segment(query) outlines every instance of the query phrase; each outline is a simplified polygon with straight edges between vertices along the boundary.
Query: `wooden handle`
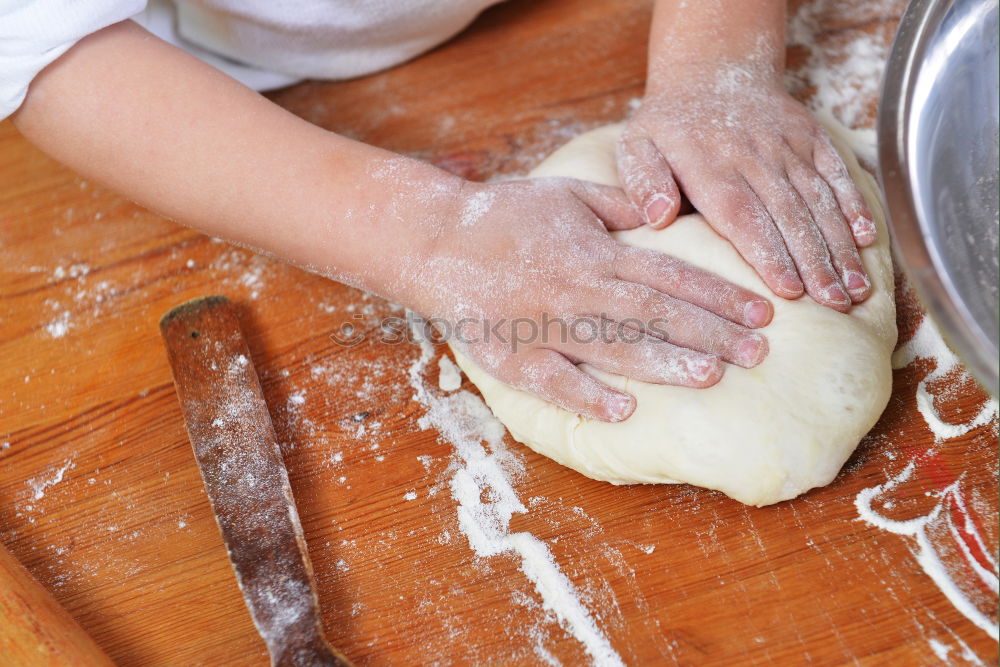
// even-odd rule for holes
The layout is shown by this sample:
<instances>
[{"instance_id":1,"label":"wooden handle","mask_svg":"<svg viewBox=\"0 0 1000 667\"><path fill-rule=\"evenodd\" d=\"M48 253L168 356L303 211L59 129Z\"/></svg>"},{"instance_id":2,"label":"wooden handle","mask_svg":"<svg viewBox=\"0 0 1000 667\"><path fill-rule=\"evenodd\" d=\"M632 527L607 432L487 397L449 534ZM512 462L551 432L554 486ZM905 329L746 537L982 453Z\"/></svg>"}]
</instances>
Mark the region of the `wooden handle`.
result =
<instances>
[{"instance_id":1,"label":"wooden handle","mask_svg":"<svg viewBox=\"0 0 1000 667\"><path fill-rule=\"evenodd\" d=\"M234 307L222 296L209 296L180 305L162 318L161 328L192 447L238 582L254 623L268 647L274 665L345 667L351 663L328 644L324 636L308 553L288 477L259 382Z\"/></svg>"},{"instance_id":2,"label":"wooden handle","mask_svg":"<svg viewBox=\"0 0 1000 667\"><path fill-rule=\"evenodd\" d=\"M0 662L7 667L31 667L63 665L97 666L114 665L111 661L83 629L55 599L12 554L0 544L0 657Z\"/></svg>"}]
</instances>

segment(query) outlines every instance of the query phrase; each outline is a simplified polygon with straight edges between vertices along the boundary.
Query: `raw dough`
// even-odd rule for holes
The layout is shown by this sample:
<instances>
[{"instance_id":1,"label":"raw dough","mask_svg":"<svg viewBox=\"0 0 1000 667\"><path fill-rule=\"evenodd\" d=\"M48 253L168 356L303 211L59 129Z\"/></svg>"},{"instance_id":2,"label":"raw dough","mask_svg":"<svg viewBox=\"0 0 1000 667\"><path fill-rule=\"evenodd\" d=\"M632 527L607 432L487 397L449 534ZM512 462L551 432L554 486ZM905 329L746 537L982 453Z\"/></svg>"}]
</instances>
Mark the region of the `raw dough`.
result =
<instances>
[{"instance_id":1,"label":"raw dough","mask_svg":"<svg viewBox=\"0 0 1000 667\"><path fill-rule=\"evenodd\" d=\"M891 391L890 357L897 337L889 239L874 178L862 170L834 127L828 130L871 208L879 229L879 242L861 253L874 287L871 296L846 315L818 305L807 296L792 302L770 295L775 311L773 322L762 330L769 340L770 355L753 370L729 365L720 384L704 390L650 384L608 374L584 365L585 371L637 396L637 409L629 419L616 425L589 420L499 382L456 350L456 360L515 439L591 478L617 483L688 483L720 491L743 503L760 506L792 498L814 487L828 484L885 408ZM771 293L735 250L696 214L683 217L664 230L637 229L613 234L622 243L655 249L676 256L764 295ZM621 125L597 129L574 139L543 162L531 176L564 176L618 185L613 152Z\"/></svg>"}]
</instances>

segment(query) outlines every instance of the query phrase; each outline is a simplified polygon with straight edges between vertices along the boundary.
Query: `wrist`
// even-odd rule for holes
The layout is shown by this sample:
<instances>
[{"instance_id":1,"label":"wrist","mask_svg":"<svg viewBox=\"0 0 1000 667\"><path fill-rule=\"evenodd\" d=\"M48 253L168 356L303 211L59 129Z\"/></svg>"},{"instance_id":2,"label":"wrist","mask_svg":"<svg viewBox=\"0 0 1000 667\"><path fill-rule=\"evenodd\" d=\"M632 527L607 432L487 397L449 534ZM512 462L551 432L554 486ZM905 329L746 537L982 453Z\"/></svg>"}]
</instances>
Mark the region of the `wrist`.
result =
<instances>
[{"instance_id":1,"label":"wrist","mask_svg":"<svg viewBox=\"0 0 1000 667\"><path fill-rule=\"evenodd\" d=\"M668 87L675 78L691 78L726 70L739 69L763 81L781 80L785 64L785 0L744 0L739 3L731 3L724 0L700 0L696 3L687 3L674 0L659 0L656 6L650 38L648 65L648 82L653 87L663 84Z\"/></svg>"},{"instance_id":2,"label":"wrist","mask_svg":"<svg viewBox=\"0 0 1000 667\"><path fill-rule=\"evenodd\" d=\"M644 97L647 101L661 99L672 102L688 96L704 97L733 92L737 89L745 91L751 90L784 89L783 64L760 58L757 54L741 57L699 54L689 55L683 58L667 58L650 65Z\"/></svg>"},{"instance_id":3,"label":"wrist","mask_svg":"<svg viewBox=\"0 0 1000 667\"><path fill-rule=\"evenodd\" d=\"M365 287L395 302L426 315L438 315L439 286L426 279L430 269L438 270L449 253L449 246L454 239L456 226L471 189L481 187L420 160L396 156L390 162L370 170L372 182L366 193L370 212L367 223L371 231L366 248L360 255L367 281Z\"/></svg>"},{"instance_id":4,"label":"wrist","mask_svg":"<svg viewBox=\"0 0 1000 667\"><path fill-rule=\"evenodd\" d=\"M286 162L291 187L284 188L289 196L279 197L281 217L269 215L266 225L254 225L253 238L240 239L312 272L366 290L406 306L415 308L421 266L431 253L435 241L458 205L454 202L462 183L461 179L427 163L326 132L318 141L314 136L310 151L300 151ZM259 232L268 231L273 238L264 239Z\"/></svg>"}]
</instances>

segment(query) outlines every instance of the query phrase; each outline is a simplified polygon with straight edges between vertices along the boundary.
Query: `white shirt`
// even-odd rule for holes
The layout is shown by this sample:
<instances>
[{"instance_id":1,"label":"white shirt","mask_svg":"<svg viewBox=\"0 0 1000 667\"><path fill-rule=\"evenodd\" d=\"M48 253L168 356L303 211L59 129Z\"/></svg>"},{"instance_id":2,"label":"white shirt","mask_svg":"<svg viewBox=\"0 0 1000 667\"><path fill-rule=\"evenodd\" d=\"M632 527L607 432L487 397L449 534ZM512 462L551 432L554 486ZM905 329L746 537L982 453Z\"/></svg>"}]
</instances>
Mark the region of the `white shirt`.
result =
<instances>
[{"instance_id":1,"label":"white shirt","mask_svg":"<svg viewBox=\"0 0 1000 667\"><path fill-rule=\"evenodd\" d=\"M114 23L131 18L164 39L183 48L255 89L264 90L283 86L305 78L342 79L364 75L399 64L429 50L462 30L484 9L500 0L173 0L107 0L0 0L0 120L11 114L22 104L32 79L80 39Z\"/></svg>"}]
</instances>

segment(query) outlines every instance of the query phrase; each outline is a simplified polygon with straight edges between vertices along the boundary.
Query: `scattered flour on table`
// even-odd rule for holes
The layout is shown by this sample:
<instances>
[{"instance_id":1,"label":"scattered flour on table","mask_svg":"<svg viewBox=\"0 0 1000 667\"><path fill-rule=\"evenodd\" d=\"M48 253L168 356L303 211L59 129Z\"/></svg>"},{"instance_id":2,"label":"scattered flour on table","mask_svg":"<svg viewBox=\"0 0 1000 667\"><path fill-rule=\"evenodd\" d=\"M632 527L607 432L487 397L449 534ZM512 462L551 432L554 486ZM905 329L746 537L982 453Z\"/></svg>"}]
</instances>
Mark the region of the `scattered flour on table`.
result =
<instances>
[{"instance_id":1,"label":"scattered flour on table","mask_svg":"<svg viewBox=\"0 0 1000 667\"><path fill-rule=\"evenodd\" d=\"M227 288L243 294L252 301L258 299L267 288L270 280L279 274L291 270L287 266L240 247L232 246L211 261L206 267L209 274Z\"/></svg>"},{"instance_id":2,"label":"scattered flour on table","mask_svg":"<svg viewBox=\"0 0 1000 667\"><path fill-rule=\"evenodd\" d=\"M69 331L81 324L81 318L91 322L95 321L103 314L108 303L125 291L107 280L95 282L88 278L96 269L85 263L75 263L67 267L57 266L52 272L50 279L62 293L63 298L47 298L44 303L46 307L56 314L42 327L51 338L58 339L67 335Z\"/></svg>"},{"instance_id":3,"label":"scattered flour on table","mask_svg":"<svg viewBox=\"0 0 1000 667\"><path fill-rule=\"evenodd\" d=\"M918 410L938 442L958 437L974 429L985 425L996 419L998 412L998 401L993 398L986 401L973 419L965 423L953 424L944 421L934 407L934 397L928 390L928 384L941 379L956 370L965 373L960 367L960 361L948 347L937 328L929 317L925 316L913 338L898 349L893 356L893 367L897 369L905 367L918 358L933 359L936 367L918 385L916 396Z\"/></svg>"},{"instance_id":4,"label":"scattered flour on table","mask_svg":"<svg viewBox=\"0 0 1000 667\"><path fill-rule=\"evenodd\" d=\"M462 381L461 369L445 355L443 355L438 359L439 375L439 389L450 392L460 388Z\"/></svg>"},{"instance_id":5,"label":"scattered flour on table","mask_svg":"<svg viewBox=\"0 0 1000 667\"><path fill-rule=\"evenodd\" d=\"M786 84L791 92L798 93L811 84L817 89L806 104L822 121L833 117L848 128L851 147L870 166L876 165L876 133L869 115L871 102L879 98L881 76L889 51L890 35L880 34L873 35L857 27L829 32L830 15L865 23L860 11L870 13L872 19L897 13L903 4L897 0L878 0L858 8L858 16L847 16L847 10L837 6L843 0L815 0L805 3L788 21L787 41L790 46L800 46L807 50L808 56L804 65L786 73Z\"/></svg>"},{"instance_id":6,"label":"scattered flour on table","mask_svg":"<svg viewBox=\"0 0 1000 667\"><path fill-rule=\"evenodd\" d=\"M421 353L407 371L415 400L427 409L418 422L421 429L436 429L442 438L453 445L457 465L450 483L452 495L456 501L459 527L478 557L487 558L501 554L513 554L520 558L520 568L540 596L544 609L554 614L562 626L578 640L596 665L624 665L622 660L585 607L576 588L560 569L547 545L528 532L511 533L509 525L513 515L528 512L513 486L512 480L520 471L520 465L503 446L504 427L480 399L468 391L439 396L429 390L423 379L423 373L435 355L434 347L427 338L422 320L412 315L408 319L414 339L420 344Z\"/></svg>"},{"instance_id":7,"label":"scattered flour on table","mask_svg":"<svg viewBox=\"0 0 1000 667\"><path fill-rule=\"evenodd\" d=\"M882 484L861 490L855 498L855 506L862 520L885 531L912 538L915 543L913 551L917 562L957 610L977 626L995 639L1000 633L1000 625L982 609L995 607L995 597L1000 594L1000 568L978 527L971 518L962 485L963 475L941 490L929 493L939 500L928 514L904 520L889 519L872 507L875 500L910 479L918 465L936 455L934 447L913 459L897 474ZM935 437L935 447L943 445L952 439L997 419L997 400L990 397L971 421L960 424L945 422L934 408L934 396L928 391L928 384L956 372L965 373L955 355L947 346L930 318L926 314L913 338L898 349L893 356L893 368L903 368L918 358L934 360L935 368L917 384L916 399L918 410ZM969 589L959 584L970 576L977 578L986 589L994 592L993 599L976 601ZM963 571L958 571L941 557L956 548L956 558L961 561ZM932 539L939 535L947 536L942 539ZM883 507L892 508L887 502Z\"/></svg>"},{"instance_id":8,"label":"scattered flour on table","mask_svg":"<svg viewBox=\"0 0 1000 667\"><path fill-rule=\"evenodd\" d=\"M929 529L943 524L963 552L964 560L990 590L998 590L997 563L992 557L978 529L968 516L960 478L935 495L940 500L927 515L905 520L893 520L882 515L871 506L876 498L906 482L913 474L917 462L911 461L899 474L880 485L862 490L855 498L855 506L862 520L885 531L914 538L916 544L915 555L917 562L954 606L975 625L995 638L1000 632L1000 626L981 610L956 581L956 573L942 561L939 549L929 536ZM992 570L986 568L974 557L960 534L959 530L973 537L981 553L987 558ZM952 517L952 506L957 507L966 520L957 527Z\"/></svg>"},{"instance_id":9,"label":"scattered flour on table","mask_svg":"<svg viewBox=\"0 0 1000 667\"><path fill-rule=\"evenodd\" d=\"M945 664L953 664L954 660L949 659L950 654L955 651L958 657L970 664L975 665L985 665L964 641L955 635L953 638L959 647L953 647L939 640L932 638L927 641L935 656Z\"/></svg>"},{"instance_id":10,"label":"scattered flour on table","mask_svg":"<svg viewBox=\"0 0 1000 667\"><path fill-rule=\"evenodd\" d=\"M60 483L63 479L66 472L70 469L75 467L73 460L69 458L62 466L57 468L53 467L48 470L44 474L28 479L27 484L33 491L32 499L37 501L43 498L47 489Z\"/></svg>"},{"instance_id":11,"label":"scattered flour on table","mask_svg":"<svg viewBox=\"0 0 1000 667\"><path fill-rule=\"evenodd\" d=\"M53 271L53 279L57 280L61 280L67 277L74 279L85 276L90 273L91 267L84 263L75 263L65 267L58 265Z\"/></svg>"},{"instance_id":12,"label":"scattered flour on table","mask_svg":"<svg viewBox=\"0 0 1000 667\"><path fill-rule=\"evenodd\" d=\"M45 330L52 338L57 339L63 337L68 332L72 325L71 319L72 315L69 310L65 310L45 325Z\"/></svg>"}]
</instances>

